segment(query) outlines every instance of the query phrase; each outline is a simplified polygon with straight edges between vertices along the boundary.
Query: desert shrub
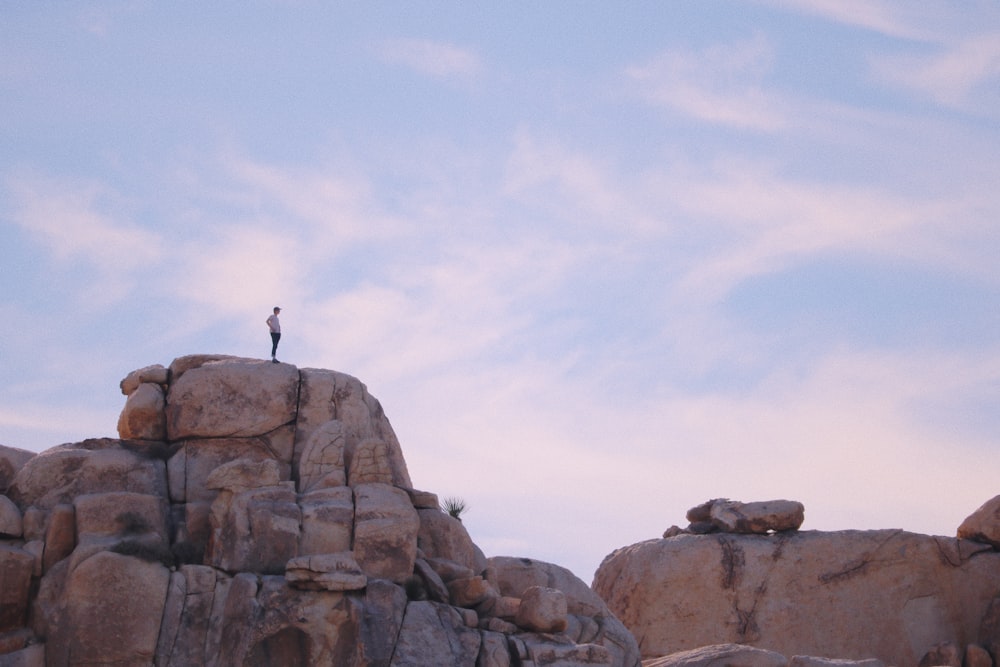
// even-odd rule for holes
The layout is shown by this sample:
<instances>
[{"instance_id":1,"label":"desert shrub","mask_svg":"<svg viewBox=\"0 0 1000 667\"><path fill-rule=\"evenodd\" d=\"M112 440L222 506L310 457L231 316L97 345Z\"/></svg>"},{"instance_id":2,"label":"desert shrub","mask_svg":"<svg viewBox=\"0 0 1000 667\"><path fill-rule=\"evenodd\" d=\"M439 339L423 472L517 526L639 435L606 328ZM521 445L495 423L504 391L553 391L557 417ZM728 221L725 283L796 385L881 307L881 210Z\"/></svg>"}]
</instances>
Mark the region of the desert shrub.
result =
<instances>
[{"instance_id":1,"label":"desert shrub","mask_svg":"<svg viewBox=\"0 0 1000 667\"><path fill-rule=\"evenodd\" d=\"M461 520L461 516L468 508L464 499L453 497L445 498L441 506L442 511L447 513L454 518Z\"/></svg>"}]
</instances>

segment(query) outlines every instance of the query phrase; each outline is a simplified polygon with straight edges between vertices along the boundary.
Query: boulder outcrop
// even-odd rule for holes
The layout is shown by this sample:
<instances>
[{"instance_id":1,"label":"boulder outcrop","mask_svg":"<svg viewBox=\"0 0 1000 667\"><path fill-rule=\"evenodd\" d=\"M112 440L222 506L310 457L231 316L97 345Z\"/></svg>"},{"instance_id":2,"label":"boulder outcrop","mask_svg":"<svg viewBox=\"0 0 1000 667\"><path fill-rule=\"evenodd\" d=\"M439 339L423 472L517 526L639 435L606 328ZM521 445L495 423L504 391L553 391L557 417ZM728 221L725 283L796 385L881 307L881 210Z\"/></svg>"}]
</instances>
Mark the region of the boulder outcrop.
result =
<instances>
[{"instance_id":1,"label":"boulder outcrop","mask_svg":"<svg viewBox=\"0 0 1000 667\"><path fill-rule=\"evenodd\" d=\"M591 589L564 568L526 559L485 557L459 520L440 510L435 494L413 489L400 445L378 401L358 379L339 372L218 355L195 355L133 371L119 385L127 398L118 423L120 439L95 439L59 446L37 455L0 447L0 666L87 665L411 667L429 665L503 667L524 665L638 667L640 653L633 637Z\"/></svg>"},{"instance_id":2,"label":"boulder outcrop","mask_svg":"<svg viewBox=\"0 0 1000 667\"><path fill-rule=\"evenodd\" d=\"M1000 645L1000 554L990 541L990 522L995 515L990 502L978 511L967 534L979 540L921 535L895 530L817 532L795 530L801 522L801 505L784 501L745 504L716 499L689 511L689 529L671 528L663 539L650 540L618 549L607 557L597 571L593 587L636 638L648 664L770 664L773 656L747 655L737 660L716 661L719 650L696 652L705 646L738 645L765 649L781 656L820 656L857 661L875 659L889 665L916 665L929 654L927 665L952 664L932 651L945 644L968 664Z\"/></svg>"}]
</instances>

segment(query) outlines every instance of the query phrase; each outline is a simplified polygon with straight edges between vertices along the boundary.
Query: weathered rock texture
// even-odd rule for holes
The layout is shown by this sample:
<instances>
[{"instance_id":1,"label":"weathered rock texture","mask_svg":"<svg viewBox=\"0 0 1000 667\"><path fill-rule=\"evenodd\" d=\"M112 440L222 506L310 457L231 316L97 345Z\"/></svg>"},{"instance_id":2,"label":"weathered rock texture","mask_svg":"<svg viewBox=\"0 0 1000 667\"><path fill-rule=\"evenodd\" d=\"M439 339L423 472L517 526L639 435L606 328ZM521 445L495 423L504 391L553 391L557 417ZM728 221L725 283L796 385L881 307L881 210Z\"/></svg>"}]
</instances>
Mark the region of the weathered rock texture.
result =
<instances>
[{"instance_id":1,"label":"weathered rock texture","mask_svg":"<svg viewBox=\"0 0 1000 667\"><path fill-rule=\"evenodd\" d=\"M933 652L946 643L958 654L958 665L989 657L989 648L1000 645L1000 555L990 541L996 529L996 512L989 503L980 510L969 533L983 537L979 541L921 535L895 530L821 532L789 530L789 523L801 524L801 510L783 501L733 506L730 501L712 501L689 511L690 528L669 530L666 538L638 543L615 551L605 559L595 575L594 589L635 636L646 660L675 656L651 664L771 664L772 656L748 655L738 660L716 660L719 651L694 651L704 646L738 644L769 650L779 656L820 656L854 660L877 659L888 665L917 665L926 655L927 665L952 664ZM760 524L748 519L770 514L766 505L788 510Z\"/></svg>"},{"instance_id":2,"label":"weathered rock texture","mask_svg":"<svg viewBox=\"0 0 1000 667\"><path fill-rule=\"evenodd\" d=\"M516 665L636 667L640 658L635 640L595 593L565 569L524 559L486 558L459 521L441 511L435 494L413 489L399 443L379 403L357 379L341 373L231 357L199 355L134 371L120 383L127 400L118 423L121 439L96 439L56 447L38 455L0 446L0 667L77 665L410 667L429 666L506 667Z\"/></svg>"}]
</instances>

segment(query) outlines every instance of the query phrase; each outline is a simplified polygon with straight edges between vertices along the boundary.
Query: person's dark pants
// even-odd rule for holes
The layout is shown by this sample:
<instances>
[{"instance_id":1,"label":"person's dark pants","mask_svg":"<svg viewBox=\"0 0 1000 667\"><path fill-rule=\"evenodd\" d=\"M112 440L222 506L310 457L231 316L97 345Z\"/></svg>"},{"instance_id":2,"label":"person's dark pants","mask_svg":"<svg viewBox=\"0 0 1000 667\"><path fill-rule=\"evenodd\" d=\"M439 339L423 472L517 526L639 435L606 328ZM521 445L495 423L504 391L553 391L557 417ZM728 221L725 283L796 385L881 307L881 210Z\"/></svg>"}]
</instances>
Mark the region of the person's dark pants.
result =
<instances>
[{"instance_id":1,"label":"person's dark pants","mask_svg":"<svg viewBox=\"0 0 1000 667\"><path fill-rule=\"evenodd\" d=\"M271 333L272 345L272 351L271 356L274 357L276 356L276 352L281 335L280 333L273 332Z\"/></svg>"}]
</instances>

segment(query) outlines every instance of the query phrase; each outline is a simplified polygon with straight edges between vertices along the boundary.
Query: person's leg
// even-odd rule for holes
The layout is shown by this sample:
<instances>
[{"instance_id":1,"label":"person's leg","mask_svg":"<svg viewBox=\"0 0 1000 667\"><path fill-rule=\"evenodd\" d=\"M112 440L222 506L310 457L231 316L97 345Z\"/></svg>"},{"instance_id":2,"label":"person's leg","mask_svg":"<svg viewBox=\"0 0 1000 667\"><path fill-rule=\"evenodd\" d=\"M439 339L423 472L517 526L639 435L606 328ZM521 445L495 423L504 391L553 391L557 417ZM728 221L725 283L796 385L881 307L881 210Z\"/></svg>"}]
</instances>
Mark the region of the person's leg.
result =
<instances>
[{"instance_id":1,"label":"person's leg","mask_svg":"<svg viewBox=\"0 0 1000 667\"><path fill-rule=\"evenodd\" d=\"M271 332L272 344L272 351L271 355L273 360L275 358L277 349L281 334Z\"/></svg>"}]
</instances>

